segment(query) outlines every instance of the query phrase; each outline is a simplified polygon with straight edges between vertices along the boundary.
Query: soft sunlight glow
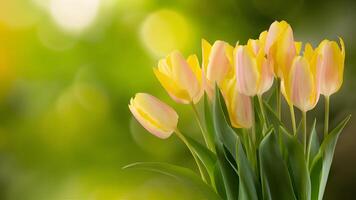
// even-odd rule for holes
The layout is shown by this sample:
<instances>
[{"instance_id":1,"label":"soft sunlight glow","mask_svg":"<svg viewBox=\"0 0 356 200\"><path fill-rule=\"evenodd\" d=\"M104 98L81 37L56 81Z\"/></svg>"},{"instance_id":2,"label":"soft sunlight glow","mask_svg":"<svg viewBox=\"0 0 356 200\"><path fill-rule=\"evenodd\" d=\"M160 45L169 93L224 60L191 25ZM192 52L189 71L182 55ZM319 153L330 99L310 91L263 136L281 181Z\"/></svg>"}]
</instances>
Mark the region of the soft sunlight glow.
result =
<instances>
[{"instance_id":1,"label":"soft sunlight glow","mask_svg":"<svg viewBox=\"0 0 356 200\"><path fill-rule=\"evenodd\" d=\"M53 18L57 24L67 32L76 33L80 32L87 28L92 24L96 17L99 9L100 4L100 0L51 0L50 5L50 11Z\"/></svg>"},{"instance_id":2,"label":"soft sunlight glow","mask_svg":"<svg viewBox=\"0 0 356 200\"><path fill-rule=\"evenodd\" d=\"M186 47L192 34L190 25L184 17L179 13L175 11L171 10L164 9L152 13L146 17L142 24L141 29L141 39L144 44L151 53L157 57L161 57L173 50L176 49L182 50Z\"/></svg>"}]
</instances>

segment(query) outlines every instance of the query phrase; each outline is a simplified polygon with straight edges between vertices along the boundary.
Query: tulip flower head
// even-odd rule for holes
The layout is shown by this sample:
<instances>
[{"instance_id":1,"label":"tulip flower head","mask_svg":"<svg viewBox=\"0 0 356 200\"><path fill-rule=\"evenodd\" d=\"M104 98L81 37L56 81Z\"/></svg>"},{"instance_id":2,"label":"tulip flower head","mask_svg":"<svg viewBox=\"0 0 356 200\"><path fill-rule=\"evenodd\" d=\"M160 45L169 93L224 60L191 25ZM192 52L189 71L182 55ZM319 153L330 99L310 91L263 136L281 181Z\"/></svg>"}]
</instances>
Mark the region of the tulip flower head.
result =
<instances>
[{"instance_id":1,"label":"tulip flower head","mask_svg":"<svg viewBox=\"0 0 356 200\"><path fill-rule=\"evenodd\" d=\"M274 66L274 71L277 76L282 79L285 74L288 74L288 70L290 69L292 62L294 58L298 53L300 49L301 43L294 42L293 31L291 27L287 22L283 21L280 22L276 21L271 24L266 37L265 46L265 52L271 60Z\"/></svg>"},{"instance_id":2,"label":"tulip flower head","mask_svg":"<svg viewBox=\"0 0 356 200\"><path fill-rule=\"evenodd\" d=\"M216 82L219 86L226 77L227 77L233 68L232 66L231 59L228 55L232 55L233 47L227 43L223 41L217 41L211 46L207 41L203 39L202 42L202 48L203 66L203 70L206 76L207 81L209 85L213 89Z\"/></svg>"},{"instance_id":3,"label":"tulip flower head","mask_svg":"<svg viewBox=\"0 0 356 200\"><path fill-rule=\"evenodd\" d=\"M334 41L325 40L321 42L317 49L318 53L318 61L317 65L321 72L321 78L320 82L321 86L320 90L321 94L326 95L324 96L329 96L333 94L339 90L342 84L343 80L344 63L345 57L345 49L343 40L340 38L341 49L338 44Z\"/></svg>"},{"instance_id":4,"label":"tulip flower head","mask_svg":"<svg viewBox=\"0 0 356 200\"><path fill-rule=\"evenodd\" d=\"M240 93L237 89L236 78L234 77L225 82L222 86L221 89L225 102L229 116L230 120L232 126L236 128L249 128L251 127L253 122L253 118L252 113L253 115L251 99L250 97Z\"/></svg>"},{"instance_id":5,"label":"tulip flower head","mask_svg":"<svg viewBox=\"0 0 356 200\"><path fill-rule=\"evenodd\" d=\"M175 130L177 126L178 120L178 116L174 109L169 106L155 97L145 93L137 93L135 97L130 100L129 108L133 115L140 124L147 130L154 135L162 139L168 138Z\"/></svg>"},{"instance_id":6,"label":"tulip flower head","mask_svg":"<svg viewBox=\"0 0 356 200\"><path fill-rule=\"evenodd\" d=\"M310 44L305 44L304 56L296 56L293 60L292 65L287 78L284 79L282 83L282 91L285 97L287 102L294 105L302 111L305 112L310 110L314 108L318 101L320 94L320 71L316 67L316 52L312 48Z\"/></svg>"},{"instance_id":7,"label":"tulip flower head","mask_svg":"<svg viewBox=\"0 0 356 200\"><path fill-rule=\"evenodd\" d=\"M250 96L261 95L269 89L272 85L274 76L273 71L273 67L267 59L266 59L263 47L263 40L254 40L250 39L246 45L238 45L234 52L234 63L236 68L236 72L237 88L239 92L245 95ZM260 37L264 37L267 32L263 32Z\"/></svg>"},{"instance_id":8,"label":"tulip flower head","mask_svg":"<svg viewBox=\"0 0 356 200\"><path fill-rule=\"evenodd\" d=\"M197 56L193 55L189 56L187 60L178 51L174 51L169 55L165 58L160 60L158 64L158 67L153 69L156 76L159 81L164 88L168 93L172 99L179 103L188 104L192 102L197 103L201 98L203 93L202 80L202 72L199 66L199 62Z\"/></svg>"}]
</instances>

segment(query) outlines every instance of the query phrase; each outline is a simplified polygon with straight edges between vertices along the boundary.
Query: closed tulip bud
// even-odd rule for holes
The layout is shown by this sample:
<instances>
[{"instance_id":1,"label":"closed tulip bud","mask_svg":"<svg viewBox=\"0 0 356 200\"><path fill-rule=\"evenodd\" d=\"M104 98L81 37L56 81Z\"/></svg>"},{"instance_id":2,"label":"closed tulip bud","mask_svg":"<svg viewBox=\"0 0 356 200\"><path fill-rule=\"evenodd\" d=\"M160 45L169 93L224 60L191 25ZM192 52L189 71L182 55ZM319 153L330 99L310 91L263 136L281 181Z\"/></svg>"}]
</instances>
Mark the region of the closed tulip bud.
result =
<instances>
[{"instance_id":1,"label":"closed tulip bud","mask_svg":"<svg viewBox=\"0 0 356 200\"><path fill-rule=\"evenodd\" d=\"M243 94L249 96L261 95L265 92L272 86L274 77L273 68L270 62L266 59L263 47L263 40L252 40L250 39L246 45L238 45L235 50L234 57L234 61L236 69L236 73L237 87L238 91ZM265 33L260 34L264 35Z\"/></svg>"},{"instance_id":2,"label":"closed tulip bud","mask_svg":"<svg viewBox=\"0 0 356 200\"><path fill-rule=\"evenodd\" d=\"M345 49L343 40L340 38L341 49L338 44L334 41L325 40L321 42L318 48L318 58L317 65L321 72L320 89L321 94L326 95L324 96L329 96L333 94L339 90L342 84L343 80L344 63L345 57Z\"/></svg>"},{"instance_id":3,"label":"closed tulip bud","mask_svg":"<svg viewBox=\"0 0 356 200\"><path fill-rule=\"evenodd\" d=\"M188 104L192 102L197 103L201 98L203 93L202 80L202 72L199 66L199 62L196 55L189 56L187 60L176 50L169 55L165 58L160 60L157 68L154 68L154 72L158 80L168 93L172 99L179 103Z\"/></svg>"},{"instance_id":4,"label":"closed tulip bud","mask_svg":"<svg viewBox=\"0 0 356 200\"><path fill-rule=\"evenodd\" d=\"M292 64L288 77L283 80L282 87L282 91L288 103L294 105L302 111L305 112L310 110L314 108L318 101L320 94L320 71L316 67L316 55L311 46L308 43L305 48L304 55L295 57Z\"/></svg>"},{"instance_id":5,"label":"closed tulip bud","mask_svg":"<svg viewBox=\"0 0 356 200\"><path fill-rule=\"evenodd\" d=\"M274 66L274 71L277 76L281 78L286 74L287 74L291 66L292 62L294 58L297 54L300 47L300 43L294 42L293 31L291 27L287 22L283 21L279 22L276 21L271 24L266 37L265 46L265 52L271 60Z\"/></svg>"},{"instance_id":6,"label":"closed tulip bud","mask_svg":"<svg viewBox=\"0 0 356 200\"><path fill-rule=\"evenodd\" d=\"M232 55L233 47L231 46L227 43L223 41L217 41L211 46L207 41L203 39L202 42L202 49L203 65L203 69L210 87L214 87L214 86L216 82L219 86L220 85L222 81L226 78L233 69L231 61L232 61L229 55Z\"/></svg>"},{"instance_id":7,"label":"closed tulip bud","mask_svg":"<svg viewBox=\"0 0 356 200\"><path fill-rule=\"evenodd\" d=\"M253 122L253 118L252 113L253 115L252 107L251 98L243 94L239 93L236 87L236 78L234 77L231 79L225 80L221 87L222 93L223 94L226 105L230 120L232 126L236 128L249 128L251 127Z\"/></svg>"},{"instance_id":8,"label":"closed tulip bud","mask_svg":"<svg viewBox=\"0 0 356 200\"><path fill-rule=\"evenodd\" d=\"M129 108L133 115L140 124L147 130L154 135L162 139L168 138L175 130L177 126L178 120L178 116L176 112L169 106L155 97L148 94L142 93L138 93L135 97L130 100Z\"/></svg>"}]
</instances>

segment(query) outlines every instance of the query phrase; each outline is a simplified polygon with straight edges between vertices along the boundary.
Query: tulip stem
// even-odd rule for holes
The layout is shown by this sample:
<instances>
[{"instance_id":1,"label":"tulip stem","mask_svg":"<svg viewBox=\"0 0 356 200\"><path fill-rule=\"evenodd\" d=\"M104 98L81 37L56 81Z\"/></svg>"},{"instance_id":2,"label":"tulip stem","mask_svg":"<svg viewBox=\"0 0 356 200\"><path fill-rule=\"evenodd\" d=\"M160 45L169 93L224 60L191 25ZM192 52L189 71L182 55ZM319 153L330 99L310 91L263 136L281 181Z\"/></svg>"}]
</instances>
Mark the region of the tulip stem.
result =
<instances>
[{"instance_id":1,"label":"tulip stem","mask_svg":"<svg viewBox=\"0 0 356 200\"><path fill-rule=\"evenodd\" d=\"M295 116L294 107L291 103L291 105L289 105L291 117L293 132L294 136L295 136L297 131L296 128L296 123Z\"/></svg>"},{"instance_id":2,"label":"tulip stem","mask_svg":"<svg viewBox=\"0 0 356 200\"><path fill-rule=\"evenodd\" d=\"M277 82L277 96L276 103L277 105L276 104L277 110L277 114L279 121L281 118L281 81L278 77Z\"/></svg>"},{"instance_id":3,"label":"tulip stem","mask_svg":"<svg viewBox=\"0 0 356 200\"><path fill-rule=\"evenodd\" d=\"M263 136L264 136L266 129L267 131L266 120L265 113L263 104L263 100L261 95L258 95L258 99L261 111L262 118L263 122Z\"/></svg>"},{"instance_id":4,"label":"tulip stem","mask_svg":"<svg viewBox=\"0 0 356 200\"><path fill-rule=\"evenodd\" d=\"M195 117L198 125L201 131L205 142L208 148L213 152L215 152L215 149L213 144L210 138L209 137L209 136L203 127L201 118L197 109L194 103L191 103L193 111L194 111Z\"/></svg>"},{"instance_id":5,"label":"tulip stem","mask_svg":"<svg viewBox=\"0 0 356 200\"><path fill-rule=\"evenodd\" d=\"M302 116L303 132L303 141L304 153L306 156L307 150L307 116L305 111L302 112Z\"/></svg>"},{"instance_id":6,"label":"tulip stem","mask_svg":"<svg viewBox=\"0 0 356 200\"><path fill-rule=\"evenodd\" d=\"M177 129L175 131L176 134L180 139L187 147L191 153L196 163L200 173L201 177L204 182L207 182L199 159L195 153L194 149L192 147L184 135Z\"/></svg>"},{"instance_id":7,"label":"tulip stem","mask_svg":"<svg viewBox=\"0 0 356 200\"><path fill-rule=\"evenodd\" d=\"M324 140L328 134L329 118L329 110L330 98L329 96L325 96L325 114L324 129Z\"/></svg>"}]
</instances>

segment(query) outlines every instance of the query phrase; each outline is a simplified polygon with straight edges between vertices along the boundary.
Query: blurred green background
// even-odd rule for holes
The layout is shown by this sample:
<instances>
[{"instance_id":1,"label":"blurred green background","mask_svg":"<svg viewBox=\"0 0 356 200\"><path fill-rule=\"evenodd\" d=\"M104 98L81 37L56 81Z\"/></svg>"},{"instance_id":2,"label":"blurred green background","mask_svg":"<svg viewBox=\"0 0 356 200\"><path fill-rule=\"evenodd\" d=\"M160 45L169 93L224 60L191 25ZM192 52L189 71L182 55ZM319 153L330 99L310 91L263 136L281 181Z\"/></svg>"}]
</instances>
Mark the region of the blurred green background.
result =
<instances>
[{"instance_id":1,"label":"blurred green background","mask_svg":"<svg viewBox=\"0 0 356 200\"><path fill-rule=\"evenodd\" d=\"M148 92L159 97L175 107L180 115L180 126L183 131L200 140L190 107L177 105L170 99L153 75L152 70L158 59L174 49L180 49L186 56L196 52L200 58L200 42L202 37L211 42L220 39L235 44L237 40L244 43L249 38L255 38L275 20L287 20L293 27L296 40L309 41L316 46L323 38L336 39L338 35L344 38L346 46L345 80L341 91L331 98L331 127L347 113L356 114L356 78L355 57L356 33L356 2L352 0L297 0L293 1L277 0L218 0L179 0L175 1L161 0L0 0L0 200L93 200L202 199L202 194L172 178L146 172L120 170L124 165L138 161L162 161L195 168L193 161L189 153L175 136L163 141L155 138L141 128L129 113L127 105L131 96L138 92ZM356 121L352 119L339 141L326 193L325 199L353 199L356 186ZM309 119L316 117L322 123L323 115L323 101L321 100Z\"/></svg>"}]
</instances>

